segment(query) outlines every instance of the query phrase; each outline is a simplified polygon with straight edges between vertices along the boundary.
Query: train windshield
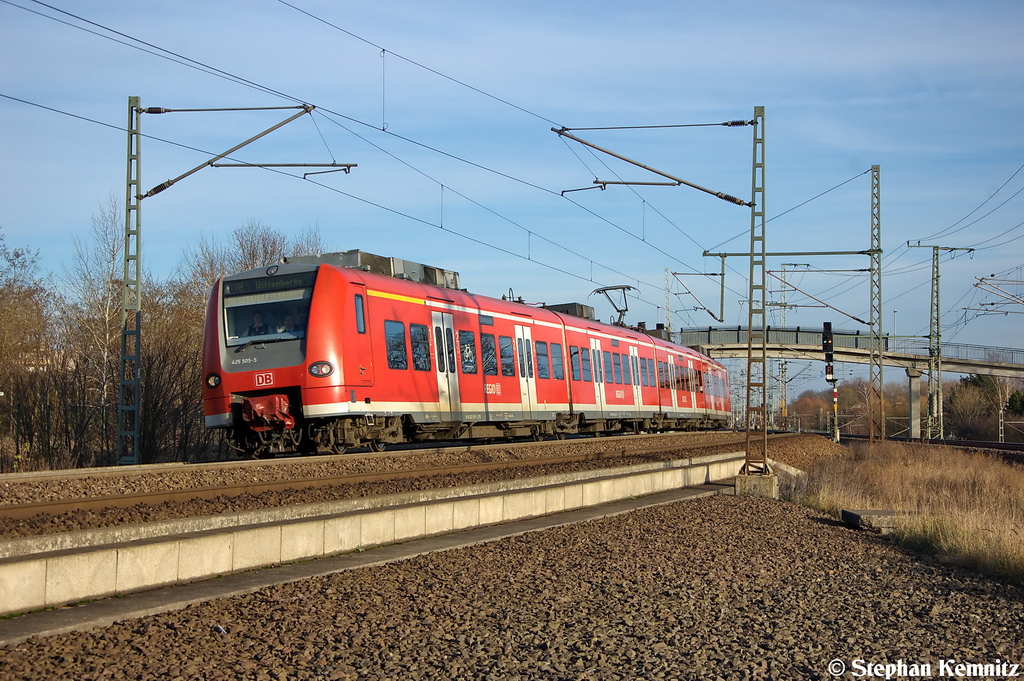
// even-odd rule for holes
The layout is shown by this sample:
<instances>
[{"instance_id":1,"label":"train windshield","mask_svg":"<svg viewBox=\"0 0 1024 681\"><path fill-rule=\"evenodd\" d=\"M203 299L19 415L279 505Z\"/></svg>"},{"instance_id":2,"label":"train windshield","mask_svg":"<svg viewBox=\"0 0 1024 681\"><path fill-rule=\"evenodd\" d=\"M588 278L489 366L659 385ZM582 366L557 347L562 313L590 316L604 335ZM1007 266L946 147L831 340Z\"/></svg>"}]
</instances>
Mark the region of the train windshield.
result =
<instances>
[{"instance_id":1,"label":"train windshield","mask_svg":"<svg viewBox=\"0 0 1024 681\"><path fill-rule=\"evenodd\" d=\"M305 336L313 287L315 271L288 276L233 280L224 282L223 304L227 347L242 345L255 341L264 342L299 340Z\"/></svg>"}]
</instances>

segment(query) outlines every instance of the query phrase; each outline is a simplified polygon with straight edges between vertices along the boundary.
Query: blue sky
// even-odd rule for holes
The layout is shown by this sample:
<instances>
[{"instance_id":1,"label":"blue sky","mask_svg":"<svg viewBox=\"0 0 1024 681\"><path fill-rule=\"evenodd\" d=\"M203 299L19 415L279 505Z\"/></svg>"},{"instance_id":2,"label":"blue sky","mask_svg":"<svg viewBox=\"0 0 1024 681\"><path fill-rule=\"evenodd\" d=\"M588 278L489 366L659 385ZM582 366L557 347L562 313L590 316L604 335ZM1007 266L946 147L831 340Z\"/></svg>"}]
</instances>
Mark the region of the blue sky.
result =
<instances>
[{"instance_id":1,"label":"blue sky","mask_svg":"<svg viewBox=\"0 0 1024 681\"><path fill-rule=\"evenodd\" d=\"M1016 122L1024 102L1024 5L1018 2L736 2L723 6L684 2L413 2L339 3L316 0L143 3L104 1L48 4L125 35L109 41L110 32L28 0L0 2L0 94L108 124L103 126L0 97L0 227L8 245L38 248L46 269L58 275L72 254L72 237L86 237L93 216L112 193L123 202L128 95L139 95L143 105L176 109L313 104L319 109L234 155L245 162L356 162L353 173L316 176L316 183L264 170L207 168L143 204L145 268L164 278L201 234L223 239L235 227L255 219L290 234L316 224L330 248L392 255L460 271L469 289L493 296L509 291L535 302L589 301L606 320L613 310L590 292L599 285L630 284L638 288L627 321L660 321L665 267L677 272L717 272L718 260L701 257L702 250L745 251L750 211L685 187L623 187L559 194L600 180L658 180L643 171L558 138L549 128L714 123L751 117L756 104L766 107L766 202L769 251L868 249L871 165L881 166L884 331L905 334L927 334L931 251L901 247L909 240L980 250L941 262L944 341L1020 346L1021 317L963 311L995 299L972 287L977 278L1001 273L1020 280L1024 248L1024 170L1024 139ZM581 137L689 181L750 200L751 128L702 127L577 133ZM144 134L210 152L222 152L290 114L274 112L144 115ZM866 274L801 272L790 277L797 287L856 317L867 318L868 290ZM205 161L208 156L154 139L143 140L142 183L148 189ZM745 324L746 263L736 258L727 276L726 325ZM818 308L794 308L787 312L787 325L864 328L843 316ZM259 85L258 89L140 51L134 38ZM677 327L717 324L688 297L673 296ZM866 269L867 257L773 259L820 269ZM690 275L683 279L703 303L718 311L718 280ZM790 290L789 303L814 302Z\"/></svg>"}]
</instances>

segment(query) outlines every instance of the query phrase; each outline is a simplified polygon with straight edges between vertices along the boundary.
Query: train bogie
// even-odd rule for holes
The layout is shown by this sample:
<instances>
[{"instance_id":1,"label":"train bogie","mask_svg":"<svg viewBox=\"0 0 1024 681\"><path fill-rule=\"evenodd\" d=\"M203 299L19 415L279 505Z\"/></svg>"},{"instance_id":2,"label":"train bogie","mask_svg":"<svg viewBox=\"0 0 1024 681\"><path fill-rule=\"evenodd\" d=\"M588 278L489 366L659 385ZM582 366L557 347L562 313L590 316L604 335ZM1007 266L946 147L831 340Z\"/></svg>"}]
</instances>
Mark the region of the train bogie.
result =
<instances>
[{"instance_id":1,"label":"train bogie","mask_svg":"<svg viewBox=\"0 0 1024 681\"><path fill-rule=\"evenodd\" d=\"M204 407L208 427L229 429L229 442L252 456L287 450L339 452L361 444L377 449L390 442L564 436L568 434L722 427L730 412L725 368L700 354L630 328L606 325L546 309L331 264L327 257L320 262L305 259L226 277L215 286L208 306L204 344Z\"/></svg>"}]
</instances>

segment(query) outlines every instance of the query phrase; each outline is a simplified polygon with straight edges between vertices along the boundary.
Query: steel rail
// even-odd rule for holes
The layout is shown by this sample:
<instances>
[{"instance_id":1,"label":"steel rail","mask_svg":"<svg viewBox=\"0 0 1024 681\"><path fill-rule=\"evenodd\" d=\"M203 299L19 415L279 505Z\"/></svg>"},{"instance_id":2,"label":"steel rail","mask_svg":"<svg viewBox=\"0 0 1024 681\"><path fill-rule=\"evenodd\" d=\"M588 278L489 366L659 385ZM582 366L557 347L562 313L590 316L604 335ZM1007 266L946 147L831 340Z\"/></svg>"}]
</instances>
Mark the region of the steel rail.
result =
<instances>
[{"instance_id":1,"label":"steel rail","mask_svg":"<svg viewBox=\"0 0 1024 681\"><path fill-rule=\"evenodd\" d=\"M744 444L745 438L734 438L634 449L619 448L594 453L464 464L454 466L369 473L359 473L268 482L257 482L220 486L147 492L135 494L36 502L0 506L0 518L23 519L43 514L51 515L79 511L98 511L117 508L127 508L138 505L188 501L246 494L254 495L269 491L296 490L414 478L422 478L529 467L538 467L550 465L655 454L712 447L736 446ZM772 435L773 439L792 437L794 433Z\"/></svg>"}]
</instances>

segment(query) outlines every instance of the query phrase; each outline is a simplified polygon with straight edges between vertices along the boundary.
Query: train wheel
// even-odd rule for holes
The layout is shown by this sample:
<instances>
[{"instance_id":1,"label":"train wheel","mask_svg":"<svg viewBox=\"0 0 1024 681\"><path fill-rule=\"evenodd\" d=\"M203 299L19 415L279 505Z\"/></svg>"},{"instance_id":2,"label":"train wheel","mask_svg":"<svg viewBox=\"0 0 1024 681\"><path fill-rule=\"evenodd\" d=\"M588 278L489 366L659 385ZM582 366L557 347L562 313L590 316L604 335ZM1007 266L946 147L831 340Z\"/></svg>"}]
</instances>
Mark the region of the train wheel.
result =
<instances>
[{"instance_id":1,"label":"train wheel","mask_svg":"<svg viewBox=\"0 0 1024 681\"><path fill-rule=\"evenodd\" d=\"M369 442L368 441L367 445L370 451L375 453L384 451L386 444L378 440L373 440Z\"/></svg>"},{"instance_id":2,"label":"train wheel","mask_svg":"<svg viewBox=\"0 0 1024 681\"><path fill-rule=\"evenodd\" d=\"M562 432L556 431L554 435L555 439L558 440L564 440L566 436L564 432Z\"/></svg>"},{"instance_id":3,"label":"train wheel","mask_svg":"<svg viewBox=\"0 0 1024 681\"><path fill-rule=\"evenodd\" d=\"M335 443L332 447L332 451L336 454L344 454L347 450L347 446L343 444L339 443Z\"/></svg>"}]
</instances>

